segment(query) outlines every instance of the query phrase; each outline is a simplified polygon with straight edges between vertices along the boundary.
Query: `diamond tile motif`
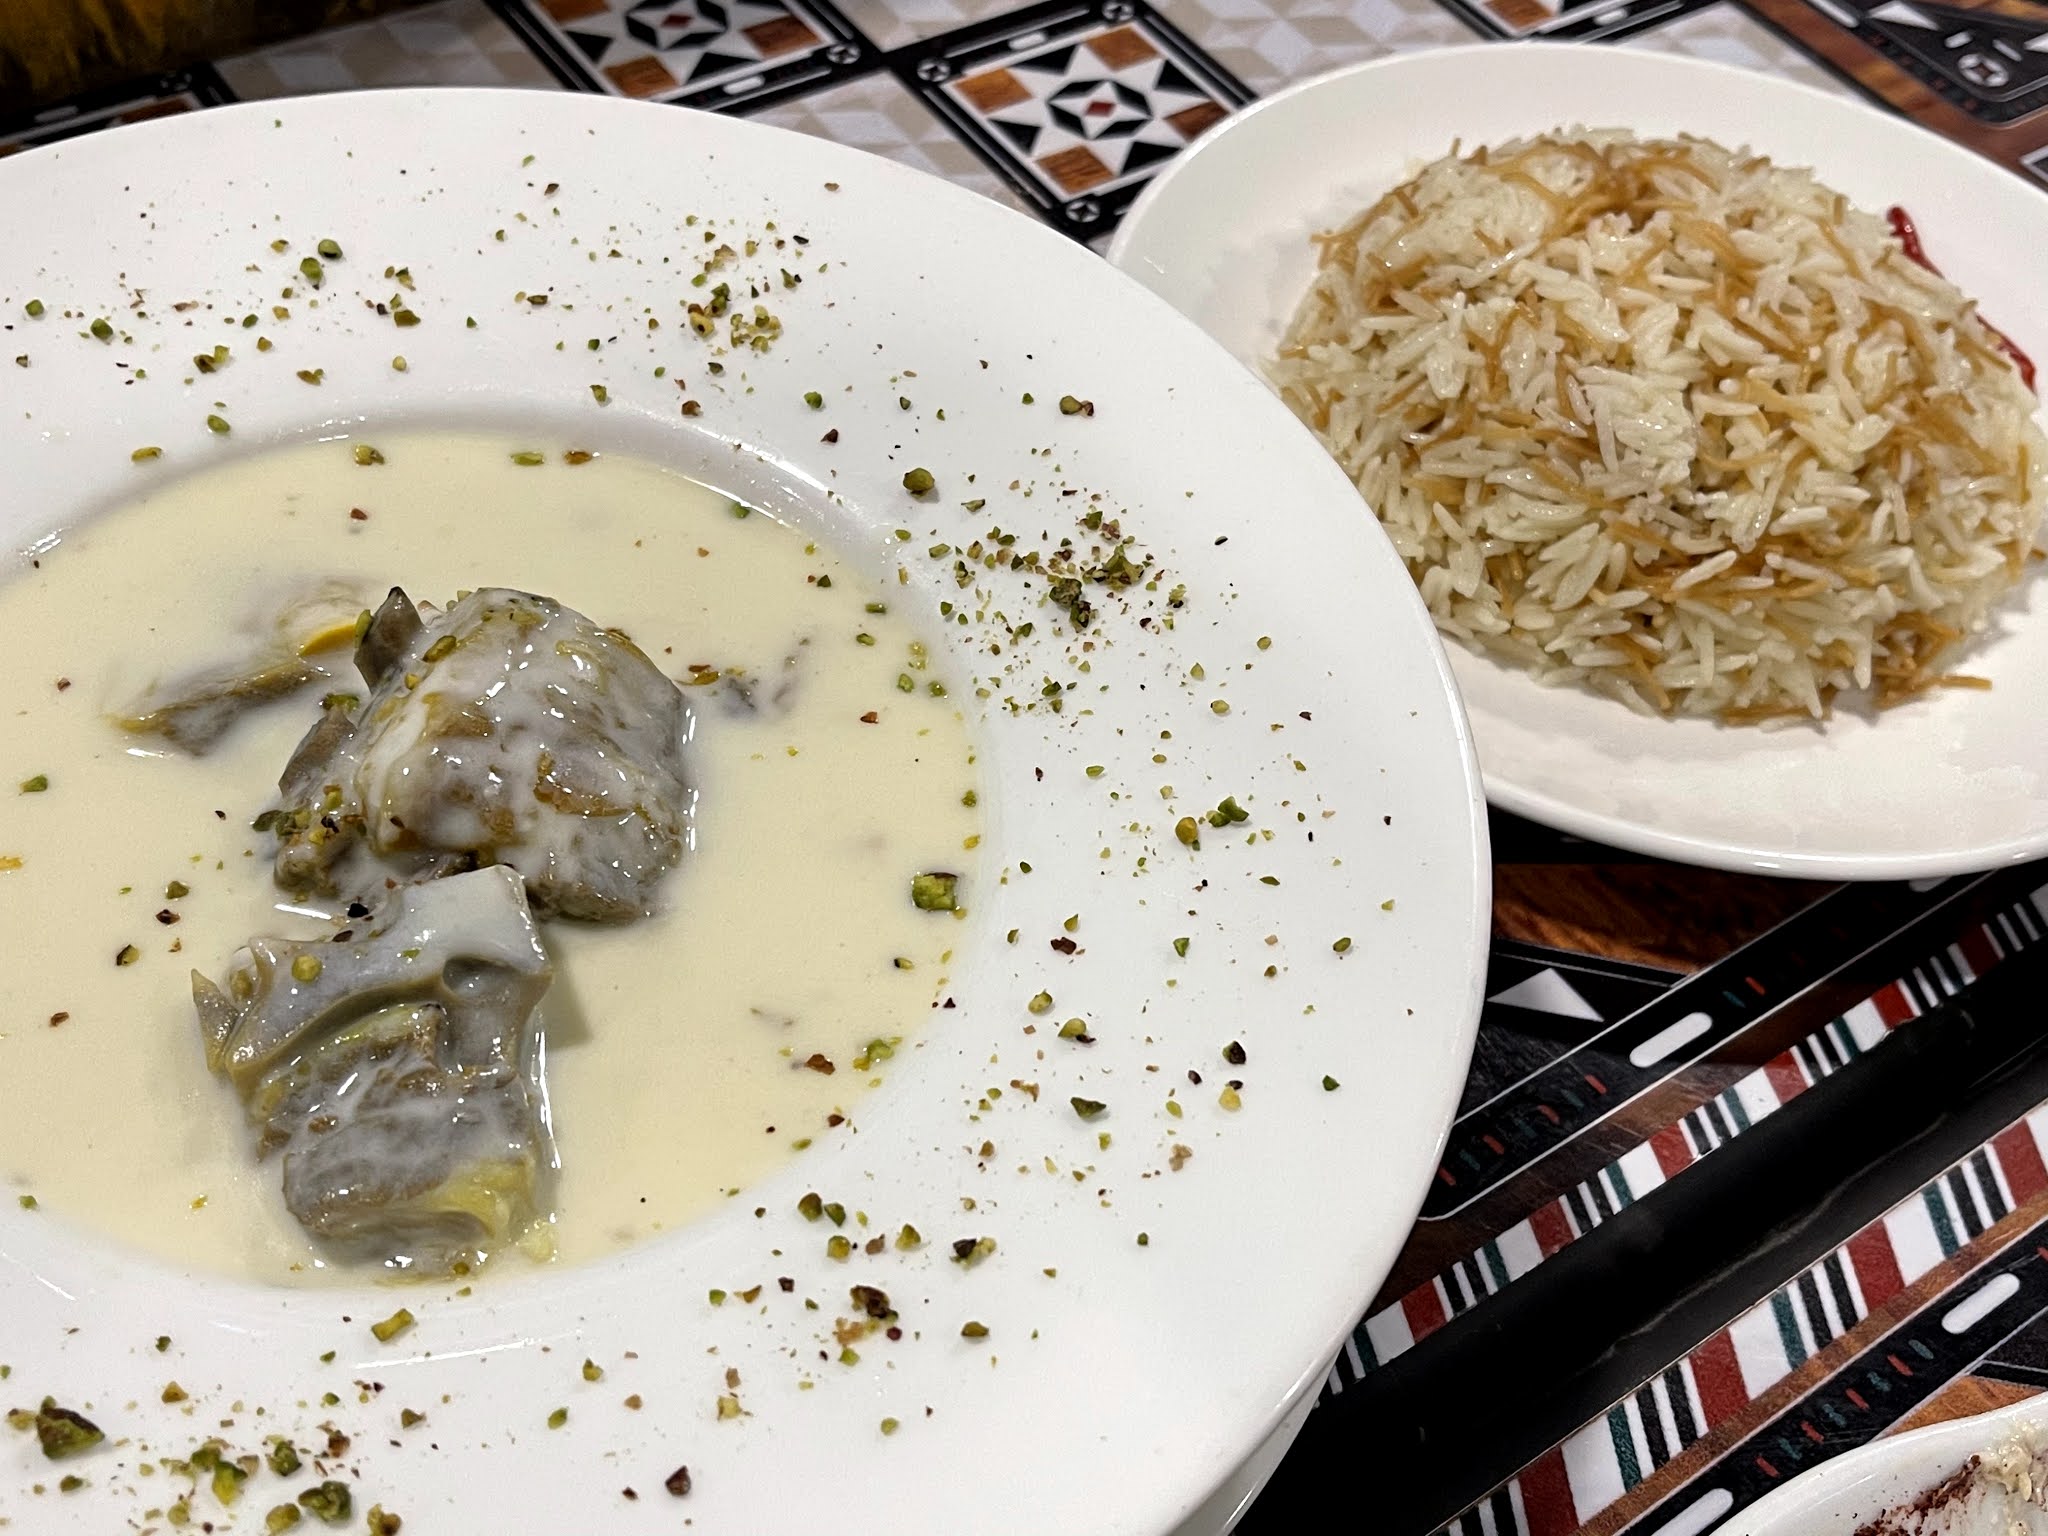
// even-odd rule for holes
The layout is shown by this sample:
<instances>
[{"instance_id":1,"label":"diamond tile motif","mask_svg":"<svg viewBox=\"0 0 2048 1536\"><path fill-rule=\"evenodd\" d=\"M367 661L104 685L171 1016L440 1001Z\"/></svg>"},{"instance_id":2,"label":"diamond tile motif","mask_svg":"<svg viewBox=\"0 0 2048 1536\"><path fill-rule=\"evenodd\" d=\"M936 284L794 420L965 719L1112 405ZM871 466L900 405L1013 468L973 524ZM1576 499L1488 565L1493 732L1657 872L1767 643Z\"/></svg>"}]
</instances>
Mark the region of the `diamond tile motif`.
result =
<instances>
[{"instance_id":1,"label":"diamond tile motif","mask_svg":"<svg viewBox=\"0 0 2048 1536\"><path fill-rule=\"evenodd\" d=\"M716 110L752 110L868 71L879 65L879 53L827 0L490 0L497 13L527 41L562 82L574 88Z\"/></svg>"},{"instance_id":2,"label":"diamond tile motif","mask_svg":"<svg viewBox=\"0 0 2048 1536\"><path fill-rule=\"evenodd\" d=\"M211 65L201 65L79 96L36 112L17 115L0 114L0 157L107 127L185 112L237 99Z\"/></svg>"},{"instance_id":3,"label":"diamond tile motif","mask_svg":"<svg viewBox=\"0 0 2048 1536\"><path fill-rule=\"evenodd\" d=\"M1476 39L1473 25L1433 0L1153 0L1160 13L1261 94L1325 71L1400 51L1471 44Z\"/></svg>"},{"instance_id":4,"label":"diamond tile motif","mask_svg":"<svg viewBox=\"0 0 2048 1536\"><path fill-rule=\"evenodd\" d=\"M1632 34L1715 4L1718 0L1597 0L1441 0L1485 35L1503 38L1540 37L1584 41L1603 41Z\"/></svg>"},{"instance_id":5,"label":"diamond tile motif","mask_svg":"<svg viewBox=\"0 0 2048 1536\"><path fill-rule=\"evenodd\" d=\"M1248 89L1148 6L1129 0L1099 0L1092 5L1055 0L890 54L890 66L1005 177L1029 204L1079 239L1096 240L1107 232L1151 175L1200 133L1251 98Z\"/></svg>"}]
</instances>

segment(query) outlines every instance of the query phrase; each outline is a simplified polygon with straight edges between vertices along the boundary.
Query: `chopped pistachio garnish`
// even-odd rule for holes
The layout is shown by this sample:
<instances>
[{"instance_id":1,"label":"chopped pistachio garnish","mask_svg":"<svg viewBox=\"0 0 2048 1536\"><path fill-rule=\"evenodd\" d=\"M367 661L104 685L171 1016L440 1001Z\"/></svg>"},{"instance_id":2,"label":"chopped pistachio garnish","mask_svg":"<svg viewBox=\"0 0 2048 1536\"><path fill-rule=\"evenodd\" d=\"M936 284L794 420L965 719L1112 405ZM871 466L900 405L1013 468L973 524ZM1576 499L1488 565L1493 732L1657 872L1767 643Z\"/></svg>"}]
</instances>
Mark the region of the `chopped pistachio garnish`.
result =
<instances>
[{"instance_id":1,"label":"chopped pistachio garnish","mask_svg":"<svg viewBox=\"0 0 2048 1536\"><path fill-rule=\"evenodd\" d=\"M210 1485L215 1498L224 1506L231 1506L239 1499L243 1485L249 1475L238 1463L221 1458L211 1470Z\"/></svg>"},{"instance_id":2,"label":"chopped pistachio garnish","mask_svg":"<svg viewBox=\"0 0 2048 1536\"><path fill-rule=\"evenodd\" d=\"M1235 1111L1241 1108L1242 1102L1239 1090L1234 1086L1226 1084L1219 1094L1219 1103L1222 1108L1228 1111Z\"/></svg>"},{"instance_id":3,"label":"chopped pistachio garnish","mask_svg":"<svg viewBox=\"0 0 2048 1536\"><path fill-rule=\"evenodd\" d=\"M557 1407L547 1417L547 1426L551 1429L558 1429L564 1426L568 1420L569 1414L567 1407Z\"/></svg>"},{"instance_id":4,"label":"chopped pistachio garnish","mask_svg":"<svg viewBox=\"0 0 2048 1536\"><path fill-rule=\"evenodd\" d=\"M27 315L31 318L40 318L45 312L45 304L39 299L30 299L24 307Z\"/></svg>"},{"instance_id":5,"label":"chopped pistachio garnish","mask_svg":"<svg viewBox=\"0 0 2048 1536\"><path fill-rule=\"evenodd\" d=\"M290 968L293 978L303 984L311 984L319 978L323 969L323 962L315 955L303 953L293 959Z\"/></svg>"},{"instance_id":6,"label":"chopped pistachio garnish","mask_svg":"<svg viewBox=\"0 0 2048 1536\"><path fill-rule=\"evenodd\" d=\"M798 1212L810 1221L817 1221L823 1215L823 1206L822 1197L815 1192L809 1192L800 1198L797 1206Z\"/></svg>"},{"instance_id":7,"label":"chopped pistachio garnish","mask_svg":"<svg viewBox=\"0 0 2048 1536\"><path fill-rule=\"evenodd\" d=\"M986 1325L978 1321L968 1321L961 1327L961 1337L975 1339L986 1338L989 1334L989 1330Z\"/></svg>"},{"instance_id":8,"label":"chopped pistachio garnish","mask_svg":"<svg viewBox=\"0 0 2048 1536\"><path fill-rule=\"evenodd\" d=\"M87 1485L86 1479L74 1474L68 1474L59 1480L59 1491L66 1494L74 1492Z\"/></svg>"},{"instance_id":9,"label":"chopped pistachio garnish","mask_svg":"<svg viewBox=\"0 0 2048 1536\"><path fill-rule=\"evenodd\" d=\"M176 1381L171 1381L165 1385L161 1392L160 1399L164 1404L174 1404L186 1401L189 1395Z\"/></svg>"},{"instance_id":10,"label":"chopped pistachio garnish","mask_svg":"<svg viewBox=\"0 0 2048 1536\"><path fill-rule=\"evenodd\" d=\"M814 410L822 409L823 399L821 392L813 390L805 393L803 397L804 401L808 407Z\"/></svg>"},{"instance_id":11,"label":"chopped pistachio garnish","mask_svg":"<svg viewBox=\"0 0 2048 1536\"><path fill-rule=\"evenodd\" d=\"M880 1432L885 1436L893 1435L899 1427L899 1421L893 1417L885 1417L879 1423Z\"/></svg>"},{"instance_id":12,"label":"chopped pistachio garnish","mask_svg":"<svg viewBox=\"0 0 2048 1536\"><path fill-rule=\"evenodd\" d=\"M51 1397L44 1397L34 1417L34 1427L43 1455L52 1460L62 1459L83 1453L103 1441L104 1435L100 1428L73 1410L61 1407Z\"/></svg>"},{"instance_id":13,"label":"chopped pistachio garnish","mask_svg":"<svg viewBox=\"0 0 2048 1536\"><path fill-rule=\"evenodd\" d=\"M163 450L158 446L150 445L135 449L131 453L131 461L139 463L160 458Z\"/></svg>"},{"instance_id":14,"label":"chopped pistachio garnish","mask_svg":"<svg viewBox=\"0 0 2048 1536\"><path fill-rule=\"evenodd\" d=\"M711 1288L706 1295L710 1305L715 1306L722 1306L727 1297L727 1292L721 1288Z\"/></svg>"},{"instance_id":15,"label":"chopped pistachio garnish","mask_svg":"<svg viewBox=\"0 0 2048 1536\"><path fill-rule=\"evenodd\" d=\"M1043 1014L1053 1006L1053 999L1049 992L1041 991L1033 996L1027 1003L1027 1011L1035 1015Z\"/></svg>"},{"instance_id":16,"label":"chopped pistachio garnish","mask_svg":"<svg viewBox=\"0 0 2048 1536\"><path fill-rule=\"evenodd\" d=\"M301 259L298 268L300 272L316 290L322 285L324 270L322 263L315 257L309 256Z\"/></svg>"},{"instance_id":17,"label":"chopped pistachio garnish","mask_svg":"<svg viewBox=\"0 0 2048 1536\"><path fill-rule=\"evenodd\" d=\"M388 1343L412 1327L416 1320L409 1309L402 1307L388 1317L371 1325L371 1331L379 1342ZM298 965L295 960L293 969L296 976ZM319 974L317 960L315 966L315 975Z\"/></svg>"},{"instance_id":18,"label":"chopped pistachio garnish","mask_svg":"<svg viewBox=\"0 0 2048 1536\"><path fill-rule=\"evenodd\" d=\"M1222 1056L1226 1063L1234 1066L1246 1064L1248 1057L1241 1043L1233 1040L1223 1048Z\"/></svg>"},{"instance_id":19,"label":"chopped pistachio garnish","mask_svg":"<svg viewBox=\"0 0 2048 1536\"><path fill-rule=\"evenodd\" d=\"M1177 937L1172 942L1176 955L1184 958L1188 952L1190 941L1189 937Z\"/></svg>"},{"instance_id":20,"label":"chopped pistachio garnish","mask_svg":"<svg viewBox=\"0 0 2048 1536\"><path fill-rule=\"evenodd\" d=\"M89 327L90 334L96 339L104 343L110 341L113 334L112 326L106 318L100 317L93 320Z\"/></svg>"},{"instance_id":21,"label":"chopped pistachio garnish","mask_svg":"<svg viewBox=\"0 0 2048 1536\"><path fill-rule=\"evenodd\" d=\"M384 455L376 448L366 443L356 443L353 448L354 462L360 466L380 465L386 462Z\"/></svg>"},{"instance_id":22,"label":"chopped pistachio garnish","mask_svg":"<svg viewBox=\"0 0 2048 1536\"><path fill-rule=\"evenodd\" d=\"M1101 1101L1075 1096L1069 1100L1078 1117L1085 1121L1093 1120L1105 1112L1107 1105Z\"/></svg>"},{"instance_id":23,"label":"chopped pistachio garnish","mask_svg":"<svg viewBox=\"0 0 2048 1536\"><path fill-rule=\"evenodd\" d=\"M685 1497L691 1492L692 1480L687 1466L683 1465L676 1468L664 1481L664 1486L667 1492L676 1497Z\"/></svg>"},{"instance_id":24,"label":"chopped pistachio garnish","mask_svg":"<svg viewBox=\"0 0 2048 1536\"><path fill-rule=\"evenodd\" d=\"M292 1504L281 1504L271 1508L265 1515L265 1536L282 1536L282 1533L290 1531L300 1524L302 1517L299 1508Z\"/></svg>"},{"instance_id":25,"label":"chopped pistachio garnish","mask_svg":"<svg viewBox=\"0 0 2048 1536\"><path fill-rule=\"evenodd\" d=\"M922 1246L923 1240L915 1227L907 1223L901 1228L895 1239L895 1248L904 1251L910 1251Z\"/></svg>"},{"instance_id":26,"label":"chopped pistachio garnish","mask_svg":"<svg viewBox=\"0 0 2048 1536\"><path fill-rule=\"evenodd\" d=\"M334 1480L328 1480L299 1494L297 1502L309 1512L331 1525L340 1523L348 1518L352 1510L352 1497L346 1485Z\"/></svg>"},{"instance_id":27,"label":"chopped pistachio garnish","mask_svg":"<svg viewBox=\"0 0 2048 1536\"><path fill-rule=\"evenodd\" d=\"M588 1382L596 1382L603 1379L604 1373L603 1368L597 1365L593 1360L586 1358L581 1367L582 1378Z\"/></svg>"},{"instance_id":28,"label":"chopped pistachio garnish","mask_svg":"<svg viewBox=\"0 0 2048 1536\"><path fill-rule=\"evenodd\" d=\"M209 414L204 421L209 431L217 435L225 435L231 431L231 426L224 418L217 414Z\"/></svg>"},{"instance_id":29,"label":"chopped pistachio garnish","mask_svg":"<svg viewBox=\"0 0 2048 1536\"><path fill-rule=\"evenodd\" d=\"M368 1513L367 1520L367 1528L371 1536L399 1536L403 1523L402 1518L395 1513L384 1510L381 1505L373 1505Z\"/></svg>"},{"instance_id":30,"label":"chopped pistachio garnish","mask_svg":"<svg viewBox=\"0 0 2048 1536\"><path fill-rule=\"evenodd\" d=\"M603 384L591 384L590 389L591 393L596 402L601 405L608 404L609 399L608 388Z\"/></svg>"},{"instance_id":31,"label":"chopped pistachio garnish","mask_svg":"<svg viewBox=\"0 0 2048 1536\"><path fill-rule=\"evenodd\" d=\"M409 371L409 364L403 355L393 356L391 366L394 371L403 373Z\"/></svg>"},{"instance_id":32,"label":"chopped pistachio garnish","mask_svg":"<svg viewBox=\"0 0 2048 1536\"><path fill-rule=\"evenodd\" d=\"M171 1338L167 1335L161 1335L156 1338L154 1345L155 1350L159 1353L166 1353L171 1345Z\"/></svg>"},{"instance_id":33,"label":"chopped pistachio garnish","mask_svg":"<svg viewBox=\"0 0 2048 1536\"><path fill-rule=\"evenodd\" d=\"M935 478L928 469L918 467L907 471L902 478L902 483L905 489L915 496L922 496L931 493L935 487Z\"/></svg>"},{"instance_id":34,"label":"chopped pistachio garnish","mask_svg":"<svg viewBox=\"0 0 2048 1536\"><path fill-rule=\"evenodd\" d=\"M409 1408L401 1409L400 1419L401 1427L409 1430L425 1420L426 1414Z\"/></svg>"},{"instance_id":35,"label":"chopped pistachio garnish","mask_svg":"<svg viewBox=\"0 0 2048 1536\"><path fill-rule=\"evenodd\" d=\"M516 465L527 467L537 466L545 463L545 455L538 451L514 451L510 456L512 462Z\"/></svg>"},{"instance_id":36,"label":"chopped pistachio garnish","mask_svg":"<svg viewBox=\"0 0 2048 1536\"><path fill-rule=\"evenodd\" d=\"M290 1477L300 1469L301 1459L296 1447L288 1440L280 1437L273 1440L266 1459L273 1473L280 1477Z\"/></svg>"},{"instance_id":37,"label":"chopped pistachio garnish","mask_svg":"<svg viewBox=\"0 0 2048 1536\"><path fill-rule=\"evenodd\" d=\"M958 875L946 872L928 872L914 875L911 884L911 898L914 906L921 911L954 911L958 909L957 892Z\"/></svg>"},{"instance_id":38,"label":"chopped pistachio garnish","mask_svg":"<svg viewBox=\"0 0 2048 1536\"><path fill-rule=\"evenodd\" d=\"M49 780L46 774L39 773L22 781L19 786L19 792L23 794L31 794L45 792L49 787Z\"/></svg>"},{"instance_id":39,"label":"chopped pistachio garnish","mask_svg":"<svg viewBox=\"0 0 2048 1536\"><path fill-rule=\"evenodd\" d=\"M1199 827L1194 817L1186 816L1179 819L1175 826L1175 834L1178 841L1189 847L1199 847Z\"/></svg>"},{"instance_id":40,"label":"chopped pistachio garnish","mask_svg":"<svg viewBox=\"0 0 2048 1536\"><path fill-rule=\"evenodd\" d=\"M1080 399L1072 395L1063 395L1059 402L1059 409L1063 415L1074 415L1078 414L1092 416L1094 412L1094 402Z\"/></svg>"},{"instance_id":41,"label":"chopped pistachio garnish","mask_svg":"<svg viewBox=\"0 0 2048 1536\"><path fill-rule=\"evenodd\" d=\"M836 1234L828 1238L826 1246L827 1256L836 1262L844 1262L850 1258L852 1247L850 1239L843 1235Z\"/></svg>"},{"instance_id":42,"label":"chopped pistachio garnish","mask_svg":"<svg viewBox=\"0 0 2048 1536\"><path fill-rule=\"evenodd\" d=\"M1324 1091L1334 1091L1341 1086L1338 1080L1326 1073L1321 1080Z\"/></svg>"},{"instance_id":43,"label":"chopped pistachio garnish","mask_svg":"<svg viewBox=\"0 0 2048 1536\"><path fill-rule=\"evenodd\" d=\"M133 943L126 944L116 953L115 960L116 966L127 966L133 964L140 956L140 951Z\"/></svg>"},{"instance_id":44,"label":"chopped pistachio garnish","mask_svg":"<svg viewBox=\"0 0 2048 1536\"><path fill-rule=\"evenodd\" d=\"M37 1197L31 1194L23 1194L18 1197L18 1204L21 1209L33 1211L39 1208Z\"/></svg>"},{"instance_id":45,"label":"chopped pistachio garnish","mask_svg":"<svg viewBox=\"0 0 2048 1536\"><path fill-rule=\"evenodd\" d=\"M323 238L316 243L316 250L318 255L329 260L337 260L341 258L342 252L337 242L330 238Z\"/></svg>"},{"instance_id":46,"label":"chopped pistachio garnish","mask_svg":"<svg viewBox=\"0 0 2048 1536\"><path fill-rule=\"evenodd\" d=\"M1353 941L1349 936L1344 936L1333 942L1332 947L1333 951L1341 955L1349 952L1352 947Z\"/></svg>"},{"instance_id":47,"label":"chopped pistachio garnish","mask_svg":"<svg viewBox=\"0 0 2048 1536\"><path fill-rule=\"evenodd\" d=\"M720 1421L735 1419L741 1415L741 1407L737 1397L730 1394L722 1394L717 1397L717 1416Z\"/></svg>"}]
</instances>

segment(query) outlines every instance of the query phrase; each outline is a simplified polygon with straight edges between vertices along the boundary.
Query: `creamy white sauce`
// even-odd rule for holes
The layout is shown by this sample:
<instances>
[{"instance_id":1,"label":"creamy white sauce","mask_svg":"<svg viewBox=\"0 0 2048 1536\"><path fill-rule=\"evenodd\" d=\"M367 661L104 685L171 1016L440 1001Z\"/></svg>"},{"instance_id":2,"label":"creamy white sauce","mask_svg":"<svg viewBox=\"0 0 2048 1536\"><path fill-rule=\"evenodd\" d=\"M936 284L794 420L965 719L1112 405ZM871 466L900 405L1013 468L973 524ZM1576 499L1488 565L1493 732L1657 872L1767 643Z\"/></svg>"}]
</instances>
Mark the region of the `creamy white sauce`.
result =
<instances>
[{"instance_id":1,"label":"creamy white sauce","mask_svg":"<svg viewBox=\"0 0 2048 1536\"><path fill-rule=\"evenodd\" d=\"M514 465L516 442L426 434L376 441L387 462L359 468L346 441L298 445L180 479L141 465L134 503L77 529L0 587L0 975L0 1181L46 1214L191 1265L278 1282L328 1272L282 1203L276 1162L257 1162L241 1102L205 1069L188 972L218 976L249 935L314 933L271 882L271 837L250 830L297 739L317 715L320 686L254 712L199 759L117 730L109 718L161 679L249 650L300 585L337 579L372 608L392 584L443 605L466 589L495 584L543 593L627 632L668 675L688 680L692 663L747 669L767 696L787 677L786 709L735 714L694 686L692 845L661 888L666 911L624 928L545 924L558 975L541 1008L558 1168L549 1195L556 1262L585 1260L677 1223L734 1194L846 1115L888 1066L853 1067L865 1044L921 1029L940 1002L962 919L911 905L915 872L958 871L964 906L975 889L973 752L953 699L935 695L914 631L852 567L762 514L735 518L724 496L648 464L605 455L585 464Z\"/></svg>"}]
</instances>

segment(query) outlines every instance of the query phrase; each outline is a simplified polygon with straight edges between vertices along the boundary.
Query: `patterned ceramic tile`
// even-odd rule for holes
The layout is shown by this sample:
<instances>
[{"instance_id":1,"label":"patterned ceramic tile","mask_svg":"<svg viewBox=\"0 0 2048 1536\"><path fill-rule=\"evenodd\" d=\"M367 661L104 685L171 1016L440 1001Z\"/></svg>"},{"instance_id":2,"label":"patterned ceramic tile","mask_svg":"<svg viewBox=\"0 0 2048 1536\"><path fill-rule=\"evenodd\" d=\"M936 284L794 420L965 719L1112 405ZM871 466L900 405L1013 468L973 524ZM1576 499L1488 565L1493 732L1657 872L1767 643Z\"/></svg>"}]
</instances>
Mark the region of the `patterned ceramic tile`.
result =
<instances>
[{"instance_id":1,"label":"patterned ceramic tile","mask_svg":"<svg viewBox=\"0 0 2048 1536\"><path fill-rule=\"evenodd\" d=\"M1711 59L1823 88L1837 94L1854 95L1837 77L1734 4L1724 4L1677 18L1658 28L1631 38L1626 46Z\"/></svg>"},{"instance_id":2,"label":"patterned ceramic tile","mask_svg":"<svg viewBox=\"0 0 2048 1536\"><path fill-rule=\"evenodd\" d=\"M892 53L889 65L1008 180L1029 204L1072 234L1094 240L1112 225L1146 181L1183 146L1250 98L1250 91L1140 0L1051 0L995 21Z\"/></svg>"},{"instance_id":3,"label":"patterned ceramic tile","mask_svg":"<svg viewBox=\"0 0 2048 1536\"><path fill-rule=\"evenodd\" d=\"M717 110L751 110L875 68L879 54L828 0L490 0L494 8L528 41L559 78L574 88Z\"/></svg>"},{"instance_id":4,"label":"patterned ceramic tile","mask_svg":"<svg viewBox=\"0 0 2048 1536\"><path fill-rule=\"evenodd\" d=\"M993 20L1018 8L1017 0L839 0L843 10L862 33L883 50L893 50L945 33Z\"/></svg>"},{"instance_id":5,"label":"patterned ceramic tile","mask_svg":"<svg viewBox=\"0 0 2048 1536\"><path fill-rule=\"evenodd\" d=\"M892 74L877 73L772 105L752 115L760 121L797 130L883 156L973 190L1015 209L1030 211L1014 191Z\"/></svg>"},{"instance_id":6,"label":"patterned ceramic tile","mask_svg":"<svg viewBox=\"0 0 2048 1536\"><path fill-rule=\"evenodd\" d=\"M114 125L179 113L234 99L235 95L211 66L203 65L91 93L32 113L0 114L0 156Z\"/></svg>"},{"instance_id":7,"label":"patterned ceramic tile","mask_svg":"<svg viewBox=\"0 0 2048 1536\"><path fill-rule=\"evenodd\" d=\"M493 86L545 86L553 83L546 69L481 0L439 0L417 8L396 12L376 20L333 29L222 60L219 68L239 97L247 99L361 88L430 85Z\"/></svg>"},{"instance_id":8,"label":"patterned ceramic tile","mask_svg":"<svg viewBox=\"0 0 2048 1536\"><path fill-rule=\"evenodd\" d=\"M1159 10L1219 61L1262 94L1302 78L1397 51L1453 46L1475 42L1473 28L1433 0L1155 0Z\"/></svg>"},{"instance_id":9,"label":"patterned ceramic tile","mask_svg":"<svg viewBox=\"0 0 2048 1536\"><path fill-rule=\"evenodd\" d=\"M1717 0L1612 0L1442 0L1487 35L1508 38L1540 37L1588 41L1616 38L1668 23L1672 18L1719 3Z\"/></svg>"}]
</instances>

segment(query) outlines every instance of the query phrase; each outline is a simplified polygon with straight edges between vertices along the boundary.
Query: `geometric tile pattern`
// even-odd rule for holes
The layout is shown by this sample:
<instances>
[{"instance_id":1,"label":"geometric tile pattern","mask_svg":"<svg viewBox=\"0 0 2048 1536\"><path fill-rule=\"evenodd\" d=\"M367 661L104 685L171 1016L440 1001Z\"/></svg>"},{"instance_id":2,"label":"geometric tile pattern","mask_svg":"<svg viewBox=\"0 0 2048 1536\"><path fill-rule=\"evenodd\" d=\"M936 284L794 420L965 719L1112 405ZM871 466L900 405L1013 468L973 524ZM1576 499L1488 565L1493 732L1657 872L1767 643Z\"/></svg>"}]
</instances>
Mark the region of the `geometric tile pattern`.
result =
<instances>
[{"instance_id":1,"label":"geometric tile pattern","mask_svg":"<svg viewBox=\"0 0 2048 1536\"><path fill-rule=\"evenodd\" d=\"M491 0L501 17L529 42L561 80L572 88L717 110L742 110L813 89L876 67L880 55L827 0Z\"/></svg>"},{"instance_id":2,"label":"geometric tile pattern","mask_svg":"<svg viewBox=\"0 0 2048 1536\"><path fill-rule=\"evenodd\" d=\"M1601 41L1625 36L1711 4L1714 0L1579 0L1444 0L1445 4L1467 19L1485 35L1511 39L1537 36L1582 41Z\"/></svg>"},{"instance_id":3,"label":"geometric tile pattern","mask_svg":"<svg viewBox=\"0 0 2048 1536\"><path fill-rule=\"evenodd\" d=\"M1430 0L1152 0L1159 12L1225 67L1262 94L1315 74L1397 52L1471 44L1482 36L1462 15Z\"/></svg>"},{"instance_id":4,"label":"geometric tile pattern","mask_svg":"<svg viewBox=\"0 0 2048 1536\"><path fill-rule=\"evenodd\" d=\"M75 97L67 102L34 112L0 114L0 157L109 126L180 113L237 99L211 65L197 66Z\"/></svg>"},{"instance_id":5,"label":"geometric tile pattern","mask_svg":"<svg viewBox=\"0 0 2048 1536\"><path fill-rule=\"evenodd\" d=\"M1622 46L1710 60L1772 75L1848 97L1856 94L1836 75L1736 5L1720 5L1708 9L1692 11L1652 30L1632 34Z\"/></svg>"},{"instance_id":6,"label":"geometric tile pattern","mask_svg":"<svg viewBox=\"0 0 2048 1536\"><path fill-rule=\"evenodd\" d=\"M1019 210L1028 211L1012 188L893 75L880 71L777 102L750 114L755 120L810 133L837 143L852 144L965 187Z\"/></svg>"},{"instance_id":7,"label":"geometric tile pattern","mask_svg":"<svg viewBox=\"0 0 2048 1536\"><path fill-rule=\"evenodd\" d=\"M533 51L479 0L438 0L391 13L376 19L289 40L219 61L220 72L240 100L351 89L417 86L557 86L557 82Z\"/></svg>"},{"instance_id":8,"label":"geometric tile pattern","mask_svg":"<svg viewBox=\"0 0 2048 1536\"><path fill-rule=\"evenodd\" d=\"M1100 0L1092 5L1055 1L891 54L890 66L1049 219L1081 238L1092 238L1111 225L1154 171L1200 133L1252 98L1250 91L1139 0Z\"/></svg>"}]
</instances>

